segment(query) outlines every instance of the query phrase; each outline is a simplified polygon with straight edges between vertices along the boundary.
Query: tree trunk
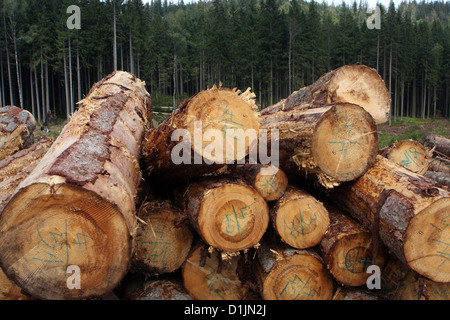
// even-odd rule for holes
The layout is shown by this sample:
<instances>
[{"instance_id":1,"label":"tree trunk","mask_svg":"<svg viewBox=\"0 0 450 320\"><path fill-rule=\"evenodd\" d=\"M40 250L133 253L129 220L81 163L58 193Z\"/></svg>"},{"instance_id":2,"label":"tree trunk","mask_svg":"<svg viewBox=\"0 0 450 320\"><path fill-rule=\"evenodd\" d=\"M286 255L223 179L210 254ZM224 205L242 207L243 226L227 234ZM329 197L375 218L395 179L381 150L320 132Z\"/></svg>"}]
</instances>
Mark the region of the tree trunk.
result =
<instances>
[{"instance_id":1,"label":"tree trunk","mask_svg":"<svg viewBox=\"0 0 450 320\"><path fill-rule=\"evenodd\" d=\"M450 192L437 187L433 181L392 162L381 156L378 156L375 165L360 178L354 182L335 190L333 199L360 221L365 227L373 232L378 232L381 240L398 258L418 273L438 282L450 282L450 263L448 263L448 254L445 250L450 246L450 230L446 221L450 207Z\"/></svg>"},{"instance_id":2,"label":"tree trunk","mask_svg":"<svg viewBox=\"0 0 450 320\"><path fill-rule=\"evenodd\" d=\"M191 249L193 238L193 234L189 225L184 222L182 214L168 201L151 200L142 204L138 212L139 222L140 220L136 234L134 256L133 255L132 267L136 270L147 275L155 275L172 272L181 267Z\"/></svg>"},{"instance_id":3,"label":"tree trunk","mask_svg":"<svg viewBox=\"0 0 450 320\"><path fill-rule=\"evenodd\" d=\"M391 98L383 80L378 74L375 69L362 65L346 65L337 69L331 71L324 75L311 85L294 92L287 98L262 110L261 114L266 115L280 111L290 111L296 109L315 107L321 107L324 105L339 102L346 102L356 104L368 111L372 116L377 124L385 123L389 119Z\"/></svg>"},{"instance_id":4,"label":"tree trunk","mask_svg":"<svg viewBox=\"0 0 450 320\"><path fill-rule=\"evenodd\" d=\"M422 175L426 173L428 169L428 159L431 157L428 151L420 142L413 140L401 140L386 147L381 150L379 150L379 154L393 162L403 166L408 169L412 171Z\"/></svg>"},{"instance_id":5,"label":"tree trunk","mask_svg":"<svg viewBox=\"0 0 450 320\"><path fill-rule=\"evenodd\" d=\"M423 144L425 146L429 148L429 149L433 149L434 147L434 153L439 153L449 158L450 158L450 139L443 136L438 135L434 134L430 134L424 139Z\"/></svg>"},{"instance_id":6,"label":"tree trunk","mask_svg":"<svg viewBox=\"0 0 450 320\"><path fill-rule=\"evenodd\" d=\"M425 174L425 176L431 179L441 186L450 187L450 172L441 172L427 171Z\"/></svg>"},{"instance_id":7,"label":"tree trunk","mask_svg":"<svg viewBox=\"0 0 450 320\"><path fill-rule=\"evenodd\" d=\"M283 242L297 249L305 249L313 247L321 241L329 227L330 222L327 209L315 198L305 191L291 185L281 198L277 200L273 207L270 211L272 226Z\"/></svg>"},{"instance_id":8,"label":"tree trunk","mask_svg":"<svg viewBox=\"0 0 450 320\"><path fill-rule=\"evenodd\" d=\"M237 253L257 245L267 229L269 222L269 210L265 201L255 189L240 181L220 178L207 178L188 184L186 188L181 188L178 192L183 211L187 214L194 229L207 244L223 252L225 256Z\"/></svg>"},{"instance_id":9,"label":"tree trunk","mask_svg":"<svg viewBox=\"0 0 450 320\"><path fill-rule=\"evenodd\" d=\"M332 300L340 300L361 301L378 300L382 300L382 298L378 295L377 294L366 289L354 288L339 287L334 294Z\"/></svg>"},{"instance_id":10,"label":"tree trunk","mask_svg":"<svg viewBox=\"0 0 450 320\"><path fill-rule=\"evenodd\" d=\"M29 147L34 141L34 137L33 133L36 126L36 122L34 116L26 110L13 106L7 106L0 109L0 161L9 157L21 149Z\"/></svg>"},{"instance_id":11,"label":"tree trunk","mask_svg":"<svg viewBox=\"0 0 450 320\"><path fill-rule=\"evenodd\" d=\"M319 183L327 188L332 188L343 182L354 180L366 172L372 165L378 150L378 137L375 123L369 113L359 106L348 103L338 103L314 108L295 109L288 111L280 111L269 114L262 112L260 116L261 130L267 130L270 137L278 130L279 152L279 158L280 168L288 174L298 175L315 178ZM268 137L268 142L273 139Z\"/></svg>"},{"instance_id":12,"label":"tree trunk","mask_svg":"<svg viewBox=\"0 0 450 320\"><path fill-rule=\"evenodd\" d=\"M17 152L1 161L0 162L0 182L8 178L17 174L24 168L34 161L41 159L45 154L51 146L54 141L54 139L50 137L44 137L39 140L28 147Z\"/></svg>"},{"instance_id":13,"label":"tree trunk","mask_svg":"<svg viewBox=\"0 0 450 320\"><path fill-rule=\"evenodd\" d=\"M38 298L49 299L81 299L101 296L113 289L127 272L131 261L132 237L136 227L135 204L136 189L141 178L139 166L140 146L149 114L150 98L142 81L127 73L117 71L94 85L78 111L72 117L50 149L31 173L19 186L0 216L0 240L4 245L0 251L0 259L4 272L28 293ZM72 266L78 266L81 288L75 291L68 288Z\"/></svg>"},{"instance_id":14,"label":"tree trunk","mask_svg":"<svg viewBox=\"0 0 450 320\"><path fill-rule=\"evenodd\" d=\"M376 265L382 268L385 261L385 253L383 247L377 243L375 248L371 232L361 226L361 224L350 217L350 215L336 207L328 204L324 207L326 207L329 213L330 219L330 227L320 243L319 248L320 253L324 260L328 269L335 279L342 285L354 287L365 285L368 277L367 268L370 265Z\"/></svg>"},{"instance_id":15,"label":"tree trunk","mask_svg":"<svg viewBox=\"0 0 450 320\"><path fill-rule=\"evenodd\" d=\"M431 171L437 172L450 173L450 160L443 158L435 156L428 160L428 166L429 164L428 170Z\"/></svg>"},{"instance_id":16,"label":"tree trunk","mask_svg":"<svg viewBox=\"0 0 450 320\"><path fill-rule=\"evenodd\" d=\"M257 256L253 262L254 272L261 295L264 300L331 300L333 293L333 284L331 276L323 263L323 261L317 253L311 249L301 250L294 249L267 237L258 250Z\"/></svg>"},{"instance_id":17,"label":"tree trunk","mask_svg":"<svg viewBox=\"0 0 450 320\"><path fill-rule=\"evenodd\" d=\"M199 300L243 300L249 292L249 288L251 283L251 273L249 270L249 266L244 255L234 256L227 261L223 261L219 252L215 251L209 251L207 244L201 242L194 245L182 269L182 276L185 288L194 299Z\"/></svg>"},{"instance_id":18,"label":"tree trunk","mask_svg":"<svg viewBox=\"0 0 450 320\"><path fill-rule=\"evenodd\" d=\"M148 282L144 289L131 298L131 300L163 300L168 301L189 300L193 300L182 284L174 281L166 280L154 280Z\"/></svg>"},{"instance_id":19,"label":"tree trunk","mask_svg":"<svg viewBox=\"0 0 450 320\"><path fill-rule=\"evenodd\" d=\"M243 179L247 183L260 193L263 198L267 201L274 201L280 198L286 190L288 186L288 178L282 170L278 168L274 174L270 165L267 165L258 163L254 164L237 165L232 168L232 174Z\"/></svg>"},{"instance_id":20,"label":"tree trunk","mask_svg":"<svg viewBox=\"0 0 450 320\"><path fill-rule=\"evenodd\" d=\"M253 99L253 95L248 91L242 93L230 89L214 87L200 92L187 101L183 102L166 120L147 134L143 144L143 156L146 162L149 173L159 177L167 183L185 181L200 174L213 172L227 163L243 160L249 153L250 147L255 145L258 137L259 125L256 109ZM243 137L247 130L251 131L249 136ZM214 136L214 141L210 142Z\"/></svg>"}]
</instances>

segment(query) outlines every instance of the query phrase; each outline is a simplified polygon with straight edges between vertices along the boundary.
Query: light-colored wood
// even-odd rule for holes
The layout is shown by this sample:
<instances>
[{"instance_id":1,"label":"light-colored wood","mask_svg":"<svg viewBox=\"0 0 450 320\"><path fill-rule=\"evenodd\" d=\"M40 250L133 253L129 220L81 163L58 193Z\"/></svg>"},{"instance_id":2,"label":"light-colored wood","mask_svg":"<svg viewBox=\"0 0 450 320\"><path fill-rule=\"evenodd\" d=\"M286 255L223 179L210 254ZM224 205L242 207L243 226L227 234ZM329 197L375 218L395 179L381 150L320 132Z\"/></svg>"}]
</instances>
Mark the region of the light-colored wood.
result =
<instances>
[{"instance_id":1,"label":"light-colored wood","mask_svg":"<svg viewBox=\"0 0 450 320\"><path fill-rule=\"evenodd\" d=\"M429 151L421 144L417 141L413 140L403 140L395 143L387 147L382 150L380 150L380 154L393 162L403 166L408 169L412 171L422 175L426 173L429 165L428 160L431 156Z\"/></svg>"},{"instance_id":2,"label":"light-colored wood","mask_svg":"<svg viewBox=\"0 0 450 320\"><path fill-rule=\"evenodd\" d=\"M21 288L19 287L7 277L4 273L0 267L0 300L29 300L30 298L22 292Z\"/></svg>"},{"instance_id":3,"label":"light-colored wood","mask_svg":"<svg viewBox=\"0 0 450 320\"><path fill-rule=\"evenodd\" d=\"M360 106L370 113L377 125L388 121L391 107L391 99L390 94L383 80L376 70L365 65L357 64L353 65L345 65L329 72L324 75L311 85L294 92L287 98L272 106L268 107L262 111L266 114L275 112L279 110L284 110L289 111L295 109L307 108L321 106L332 103L345 102L356 104Z\"/></svg>"},{"instance_id":4,"label":"light-colored wood","mask_svg":"<svg viewBox=\"0 0 450 320\"><path fill-rule=\"evenodd\" d=\"M86 98L80 102L81 106L66 125L49 150L30 174L21 182L0 216L0 241L4 244L0 251L0 263L7 276L33 297L43 299L83 299L100 297L109 292L116 286L129 269L132 251L132 237L136 230L135 198L141 175L139 166L140 148L150 110L150 98L144 83L129 73L120 71L113 73L94 85ZM79 267L80 289L69 289L68 280L73 280L70 265Z\"/></svg>"},{"instance_id":5,"label":"light-colored wood","mask_svg":"<svg viewBox=\"0 0 450 320\"><path fill-rule=\"evenodd\" d=\"M450 265L448 257L448 249L450 245L450 229L447 224L450 210L450 192L436 186L434 181L411 171L379 155L374 166L359 179L333 192L333 199L360 221L369 231L378 230L380 238L387 247L402 261L418 273L436 282L450 282Z\"/></svg>"},{"instance_id":6,"label":"light-colored wood","mask_svg":"<svg viewBox=\"0 0 450 320\"><path fill-rule=\"evenodd\" d=\"M34 116L26 110L15 106L7 106L0 108L0 160L6 159L21 149L29 147L34 142L34 137L33 133L36 126L36 122Z\"/></svg>"},{"instance_id":7,"label":"light-colored wood","mask_svg":"<svg viewBox=\"0 0 450 320\"><path fill-rule=\"evenodd\" d=\"M328 212L321 202L305 191L294 186L290 186L281 198L275 204L271 210L272 225L282 241L295 248L300 249L304 249L313 247L319 243L329 228L330 222Z\"/></svg>"},{"instance_id":8,"label":"light-colored wood","mask_svg":"<svg viewBox=\"0 0 450 320\"><path fill-rule=\"evenodd\" d=\"M188 257L182 269L182 275L185 288L194 299L199 300L240 300L244 299L248 292L251 281L251 274L248 269L249 264L245 260L244 255L234 256L227 260L222 260L221 253L217 251L208 252L208 245L203 243L197 243Z\"/></svg>"},{"instance_id":9,"label":"light-colored wood","mask_svg":"<svg viewBox=\"0 0 450 320\"><path fill-rule=\"evenodd\" d=\"M261 131L267 130L268 136L267 140L270 145L272 135L278 132L279 144L279 158L280 168L287 174L295 175L305 178L313 178L327 188L332 188L344 182L352 181L366 172L373 164L378 151L378 137L375 123L369 113L359 106L348 103L339 103L320 107L278 111L274 113L260 115Z\"/></svg>"},{"instance_id":10,"label":"light-colored wood","mask_svg":"<svg viewBox=\"0 0 450 320\"><path fill-rule=\"evenodd\" d=\"M137 271L150 276L173 272L181 267L191 249L193 238L193 234L189 225L183 217L180 211L167 200L151 200L141 205L138 212L139 222L135 240L135 248L133 258L132 265Z\"/></svg>"},{"instance_id":11,"label":"light-colored wood","mask_svg":"<svg viewBox=\"0 0 450 320\"><path fill-rule=\"evenodd\" d=\"M264 241L261 245L253 264L258 285L263 299L266 300L331 300L333 293L333 286L332 279L322 260L318 254L311 249L299 250L280 243L276 241L268 240L266 236Z\"/></svg>"}]
</instances>

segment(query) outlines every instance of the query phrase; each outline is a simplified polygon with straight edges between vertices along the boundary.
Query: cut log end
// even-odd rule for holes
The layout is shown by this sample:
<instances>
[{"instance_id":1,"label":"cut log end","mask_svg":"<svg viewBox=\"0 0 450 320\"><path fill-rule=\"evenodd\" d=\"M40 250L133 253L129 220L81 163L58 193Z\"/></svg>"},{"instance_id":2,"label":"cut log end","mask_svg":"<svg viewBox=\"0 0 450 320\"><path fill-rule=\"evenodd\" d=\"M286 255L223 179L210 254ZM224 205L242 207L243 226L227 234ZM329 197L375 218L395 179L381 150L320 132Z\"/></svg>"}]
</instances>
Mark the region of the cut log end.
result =
<instances>
[{"instance_id":1,"label":"cut log end","mask_svg":"<svg viewBox=\"0 0 450 320\"><path fill-rule=\"evenodd\" d=\"M404 247L404 254L409 266L417 272L436 282L450 282L450 261L449 257L450 241L450 228L448 228L450 217L450 198L446 197L436 201L416 215L411 221L406 232Z\"/></svg>"},{"instance_id":2,"label":"cut log end","mask_svg":"<svg viewBox=\"0 0 450 320\"><path fill-rule=\"evenodd\" d=\"M270 272L264 282L262 293L264 300L328 300L332 298L332 280L323 264L319 260L314 257L309 255L297 254L278 261L277 266L274 271Z\"/></svg>"},{"instance_id":3,"label":"cut log end","mask_svg":"<svg viewBox=\"0 0 450 320\"><path fill-rule=\"evenodd\" d=\"M312 141L312 154L315 161L318 165L323 173L339 182L345 182L354 180L362 175L373 165L378 149L378 137L376 127L372 117L363 109L356 105L346 103L337 105L325 114L320 123L316 128Z\"/></svg>"},{"instance_id":4,"label":"cut log end","mask_svg":"<svg viewBox=\"0 0 450 320\"><path fill-rule=\"evenodd\" d=\"M205 241L212 246L226 252L234 252L244 250L254 246L258 243L266 231L269 221L269 217L268 206L262 197L252 187L233 184L226 184L217 188L209 190L205 195L198 216L198 225L202 236Z\"/></svg>"},{"instance_id":5,"label":"cut log end","mask_svg":"<svg viewBox=\"0 0 450 320\"><path fill-rule=\"evenodd\" d=\"M85 297L98 297L112 290L126 273L129 265L131 248L130 234L121 214L116 207L93 193L67 184L50 185L38 182L20 190L4 210L1 216L0 241L4 244L1 254L2 267L7 275L32 296L44 299L81 299ZM70 290L68 277L72 275L71 266L79 267L80 290Z\"/></svg>"},{"instance_id":6,"label":"cut log end","mask_svg":"<svg viewBox=\"0 0 450 320\"><path fill-rule=\"evenodd\" d=\"M253 185L255 189L259 192L266 201L273 201L279 199L284 193L288 185L288 179L285 173L279 168L274 174L264 174L264 171L259 171L254 180Z\"/></svg>"},{"instance_id":7,"label":"cut log end","mask_svg":"<svg viewBox=\"0 0 450 320\"><path fill-rule=\"evenodd\" d=\"M384 156L393 162L403 166L408 169L419 174L425 174L429 168L428 161L429 156L427 151L419 142L412 140L404 140L396 143L391 146L388 146L382 154Z\"/></svg>"},{"instance_id":8,"label":"cut log end","mask_svg":"<svg viewBox=\"0 0 450 320\"><path fill-rule=\"evenodd\" d=\"M388 90L384 82L376 70L364 65L354 64L356 65L346 65L337 69L334 75L330 81L327 89L328 103L335 102L346 102L358 104L370 113L377 124L388 122L391 103L391 98Z\"/></svg>"},{"instance_id":9,"label":"cut log end","mask_svg":"<svg viewBox=\"0 0 450 320\"><path fill-rule=\"evenodd\" d=\"M303 249L312 247L319 243L326 232L329 226L330 221L327 209L318 201L310 195L299 190L291 190L287 191L285 195L280 200L275 213L274 226L282 241L297 249Z\"/></svg>"}]
</instances>

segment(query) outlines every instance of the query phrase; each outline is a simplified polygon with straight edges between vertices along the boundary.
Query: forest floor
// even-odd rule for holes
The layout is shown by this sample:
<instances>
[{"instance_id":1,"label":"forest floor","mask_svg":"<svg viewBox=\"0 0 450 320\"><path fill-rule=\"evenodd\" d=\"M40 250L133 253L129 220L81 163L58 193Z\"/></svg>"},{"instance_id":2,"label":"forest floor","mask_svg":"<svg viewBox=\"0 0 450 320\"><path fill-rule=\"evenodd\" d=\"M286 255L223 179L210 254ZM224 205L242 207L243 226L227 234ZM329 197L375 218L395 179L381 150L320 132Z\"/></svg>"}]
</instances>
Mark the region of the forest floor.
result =
<instances>
[{"instance_id":1,"label":"forest floor","mask_svg":"<svg viewBox=\"0 0 450 320\"><path fill-rule=\"evenodd\" d=\"M401 120L398 117L396 121L392 120L391 125L387 123L378 126L379 140L379 146L382 148L397 141L412 139L421 142L428 134L438 134L450 138L450 119L446 118L430 119L413 118L405 117Z\"/></svg>"}]
</instances>

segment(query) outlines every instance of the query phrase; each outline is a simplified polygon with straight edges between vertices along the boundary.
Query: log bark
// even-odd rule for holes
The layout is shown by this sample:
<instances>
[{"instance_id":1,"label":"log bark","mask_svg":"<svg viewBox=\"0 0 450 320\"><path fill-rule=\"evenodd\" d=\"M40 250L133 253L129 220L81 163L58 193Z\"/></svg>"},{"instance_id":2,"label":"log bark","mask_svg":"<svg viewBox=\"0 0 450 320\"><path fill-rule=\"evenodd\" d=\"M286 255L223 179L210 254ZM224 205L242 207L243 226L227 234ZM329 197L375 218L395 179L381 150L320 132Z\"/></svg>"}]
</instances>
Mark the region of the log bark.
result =
<instances>
[{"instance_id":1,"label":"log bark","mask_svg":"<svg viewBox=\"0 0 450 320\"><path fill-rule=\"evenodd\" d=\"M149 276L173 272L181 267L191 249L193 238L193 234L188 223L180 211L167 200L151 200L141 205L138 212L139 222L135 240L135 247L132 264L133 269Z\"/></svg>"},{"instance_id":2,"label":"log bark","mask_svg":"<svg viewBox=\"0 0 450 320\"><path fill-rule=\"evenodd\" d=\"M276 133L275 129L278 129L279 149L279 160L280 168L288 174L313 178L327 188L332 188L344 182L351 181L363 175L373 164L378 151L378 138L376 126L370 114L357 105L346 103L339 103L315 108L295 109L288 111L280 111L269 114L260 114L261 132L266 129L268 133L268 144L272 139L271 135Z\"/></svg>"},{"instance_id":3,"label":"log bark","mask_svg":"<svg viewBox=\"0 0 450 320\"><path fill-rule=\"evenodd\" d=\"M378 232L381 240L398 258L416 272L436 282L450 282L450 263L447 250L450 246L450 228L448 228L448 215L450 208L450 192L437 187L433 181L423 176L417 174L378 155L375 165L364 176L353 182L334 190L332 195L333 199L362 223L364 227L373 232Z\"/></svg>"},{"instance_id":4,"label":"log bark","mask_svg":"<svg viewBox=\"0 0 450 320\"><path fill-rule=\"evenodd\" d=\"M269 224L269 211L267 203L257 191L245 183L239 180L233 180L220 177L216 178L207 178L188 184L185 188L178 192L179 196L182 201L182 209L188 215L192 227L207 244L221 251L226 255L249 249L258 244Z\"/></svg>"},{"instance_id":5,"label":"log bark","mask_svg":"<svg viewBox=\"0 0 450 320\"><path fill-rule=\"evenodd\" d=\"M450 298L450 283L442 283L431 281L431 280L419 275L411 269L403 280L400 283L391 300L441 300L448 301Z\"/></svg>"},{"instance_id":6,"label":"log bark","mask_svg":"<svg viewBox=\"0 0 450 320\"><path fill-rule=\"evenodd\" d=\"M414 140L403 140L392 144L386 147L379 151L379 154L385 157L391 161L403 166L408 169L412 171L422 175L426 173L429 165L428 160L431 156L430 152L420 143Z\"/></svg>"},{"instance_id":7,"label":"log bark","mask_svg":"<svg viewBox=\"0 0 450 320\"><path fill-rule=\"evenodd\" d=\"M172 301L187 300L193 300L192 298L182 284L175 281L167 280L155 280L147 282L143 290L134 296L131 300L168 300Z\"/></svg>"},{"instance_id":8,"label":"log bark","mask_svg":"<svg viewBox=\"0 0 450 320\"><path fill-rule=\"evenodd\" d=\"M263 198L267 201L274 201L280 198L286 190L288 186L288 178L282 169L277 168L274 174L270 165L259 164L248 164L235 166L232 170L231 174L242 178L247 183L260 193Z\"/></svg>"},{"instance_id":9,"label":"log bark","mask_svg":"<svg viewBox=\"0 0 450 320\"><path fill-rule=\"evenodd\" d=\"M274 113L280 110L290 111L296 109L315 107L338 102L346 102L356 104L368 111L374 119L377 124L388 122L391 105L391 98L388 90L384 82L376 70L364 65L354 64L356 65L346 65L331 71L324 75L311 85L293 93L287 98L277 103L262 110L262 114L266 115Z\"/></svg>"},{"instance_id":10,"label":"log bark","mask_svg":"<svg viewBox=\"0 0 450 320\"><path fill-rule=\"evenodd\" d=\"M29 147L34 141L34 137L33 133L36 127L36 122L34 116L29 112L23 109L13 106L8 106L0 108L0 161L10 156L21 149Z\"/></svg>"},{"instance_id":11,"label":"log bark","mask_svg":"<svg viewBox=\"0 0 450 320\"><path fill-rule=\"evenodd\" d=\"M299 250L265 237L265 241L261 243L261 247L258 249L257 256L253 262L254 271L260 291L261 295L264 300L331 300L333 293L333 284L332 279L322 260L318 254L311 249Z\"/></svg>"},{"instance_id":12,"label":"log bark","mask_svg":"<svg viewBox=\"0 0 450 320\"><path fill-rule=\"evenodd\" d=\"M132 237L136 228L135 204L134 199L141 176L139 167L140 147L150 112L150 96L146 90L143 82L127 72L114 72L94 85L86 98L82 100L79 110L74 114L52 146L36 167L18 187L0 217L0 240L4 245L0 251L0 264L7 275L32 296L43 299L85 299L99 297L112 290L129 269L132 251ZM71 290L67 284L71 275L69 266L78 266L81 289Z\"/></svg>"},{"instance_id":13,"label":"log bark","mask_svg":"<svg viewBox=\"0 0 450 320\"><path fill-rule=\"evenodd\" d=\"M368 230L362 227L360 223L355 220L347 213L332 205L327 204L326 207L329 213L330 219L330 226L320 244L318 250L334 279L342 285L354 287L365 285L368 277L367 267L371 265L378 265L382 270L385 260L385 255L384 248L377 243L375 249L372 234Z\"/></svg>"},{"instance_id":14,"label":"log bark","mask_svg":"<svg viewBox=\"0 0 450 320\"><path fill-rule=\"evenodd\" d=\"M446 173L450 173L450 160L445 159L440 157L434 156L428 160L429 167L428 168L429 171L440 172Z\"/></svg>"},{"instance_id":15,"label":"log bark","mask_svg":"<svg viewBox=\"0 0 450 320\"><path fill-rule=\"evenodd\" d=\"M328 211L321 202L305 191L297 187L289 186L285 193L274 205L270 210L272 226L283 242L297 249L305 249L313 247L319 243L329 228L330 222Z\"/></svg>"},{"instance_id":16,"label":"log bark","mask_svg":"<svg viewBox=\"0 0 450 320\"><path fill-rule=\"evenodd\" d=\"M424 138L423 145L431 149L433 149L434 148L435 153L441 154L447 157L448 158L450 158L450 139L443 136L434 134L430 134L425 139Z\"/></svg>"},{"instance_id":17,"label":"log bark","mask_svg":"<svg viewBox=\"0 0 450 320\"><path fill-rule=\"evenodd\" d=\"M450 187L450 171L449 173L441 172L427 171L425 174L426 177L431 179L437 183L439 185L444 188L446 187Z\"/></svg>"},{"instance_id":18,"label":"log bark","mask_svg":"<svg viewBox=\"0 0 450 320\"><path fill-rule=\"evenodd\" d=\"M146 161L149 174L159 177L166 183L173 182L186 181L199 175L213 172L228 163L234 163L243 159L248 155L249 151L256 143L258 138L259 126L254 95L248 90L243 93L237 90L213 86L213 88L200 92L181 104L166 120L147 134L143 143L143 156Z\"/></svg>"},{"instance_id":19,"label":"log bark","mask_svg":"<svg viewBox=\"0 0 450 320\"><path fill-rule=\"evenodd\" d=\"M27 148L22 150L18 151L9 157L1 161L0 162L0 182L1 182L19 173L23 169L28 166L33 162L42 158L49 149L54 141L53 137L43 137L37 141Z\"/></svg>"},{"instance_id":20,"label":"log bark","mask_svg":"<svg viewBox=\"0 0 450 320\"><path fill-rule=\"evenodd\" d=\"M184 287L193 298L197 300L243 300L250 291L252 280L249 264L246 260L245 255L240 255L234 256L226 261L222 260L220 252L209 249L207 244L200 242L195 244L182 269L182 274Z\"/></svg>"},{"instance_id":21,"label":"log bark","mask_svg":"<svg viewBox=\"0 0 450 320\"><path fill-rule=\"evenodd\" d=\"M332 300L341 300L360 301L379 300L383 300L380 296L375 293L368 290L361 289L357 288L349 288L342 287L338 288L333 296Z\"/></svg>"}]
</instances>

